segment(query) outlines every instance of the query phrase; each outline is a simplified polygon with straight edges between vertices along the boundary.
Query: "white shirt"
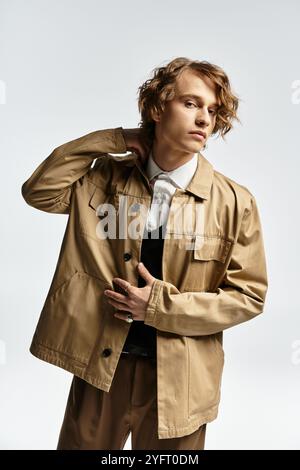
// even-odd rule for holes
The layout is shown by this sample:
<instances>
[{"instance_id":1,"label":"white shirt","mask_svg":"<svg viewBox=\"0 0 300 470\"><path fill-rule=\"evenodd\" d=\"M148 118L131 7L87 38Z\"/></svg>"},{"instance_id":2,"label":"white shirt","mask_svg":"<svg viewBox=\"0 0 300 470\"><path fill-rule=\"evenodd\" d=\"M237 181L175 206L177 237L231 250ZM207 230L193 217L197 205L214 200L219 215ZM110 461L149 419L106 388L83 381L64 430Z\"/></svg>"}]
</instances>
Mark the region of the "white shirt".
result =
<instances>
[{"instance_id":1,"label":"white shirt","mask_svg":"<svg viewBox=\"0 0 300 470\"><path fill-rule=\"evenodd\" d=\"M171 198L177 188L185 189L190 182L197 168L198 156L197 152L193 155L192 159L175 169L170 171L165 171L160 168L153 159L152 152L151 150L147 162L147 175L153 188L153 197L147 219L145 229L151 231L156 229L167 222Z\"/></svg>"}]
</instances>

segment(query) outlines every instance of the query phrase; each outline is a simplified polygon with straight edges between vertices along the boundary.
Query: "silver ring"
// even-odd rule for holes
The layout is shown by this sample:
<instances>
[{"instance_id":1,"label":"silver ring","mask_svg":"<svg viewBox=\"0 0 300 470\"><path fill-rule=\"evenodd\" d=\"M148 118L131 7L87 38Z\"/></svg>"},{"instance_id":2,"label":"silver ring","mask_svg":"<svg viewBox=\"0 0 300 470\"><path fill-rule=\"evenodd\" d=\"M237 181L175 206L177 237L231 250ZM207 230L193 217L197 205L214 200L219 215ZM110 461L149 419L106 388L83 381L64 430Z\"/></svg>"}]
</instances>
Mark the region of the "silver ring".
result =
<instances>
[{"instance_id":1,"label":"silver ring","mask_svg":"<svg viewBox=\"0 0 300 470\"><path fill-rule=\"evenodd\" d=\"M129 323L133 322L133 318L131 313L128 313L126 317L126 321Z\"/></svg>"}]
</instances>

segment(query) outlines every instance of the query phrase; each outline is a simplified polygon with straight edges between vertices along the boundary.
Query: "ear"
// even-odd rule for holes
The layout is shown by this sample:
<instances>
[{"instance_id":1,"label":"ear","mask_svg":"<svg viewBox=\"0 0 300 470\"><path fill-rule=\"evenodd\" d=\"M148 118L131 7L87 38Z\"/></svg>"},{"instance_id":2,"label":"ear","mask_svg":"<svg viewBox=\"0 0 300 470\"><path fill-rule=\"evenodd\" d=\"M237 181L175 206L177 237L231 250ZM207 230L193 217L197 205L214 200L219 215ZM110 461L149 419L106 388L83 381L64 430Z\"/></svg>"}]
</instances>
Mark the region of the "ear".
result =
<instances>
[{"instance_id":1,"label":"ear","mask_svg":"<svg viewBox=\"0 0 300 470\"><path fill-rule=\"evenodd\" d=\"M151 116L152 118L155 122L159 122L160 120L160 115L156 109L154 111L152 108L151 112Z\"/></svg>"}]
</instances>

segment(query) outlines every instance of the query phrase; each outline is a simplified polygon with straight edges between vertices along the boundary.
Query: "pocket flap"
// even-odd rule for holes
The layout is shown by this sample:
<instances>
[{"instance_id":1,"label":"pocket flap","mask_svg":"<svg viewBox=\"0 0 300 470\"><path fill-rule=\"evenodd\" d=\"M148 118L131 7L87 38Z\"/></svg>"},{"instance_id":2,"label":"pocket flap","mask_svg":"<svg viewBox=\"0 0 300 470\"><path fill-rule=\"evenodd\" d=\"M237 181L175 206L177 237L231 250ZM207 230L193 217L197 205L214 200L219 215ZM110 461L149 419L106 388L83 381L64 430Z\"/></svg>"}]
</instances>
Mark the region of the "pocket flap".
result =
<instances>
[{"instance_id":1,"label":"pocket flap","mask_svg":"<svg viewBox=\"0 0 300 470\"><path fill-rule=\"evenodd\" d=\"M95 187L89 201L89 206L96 210L98 206L103 200L104 196L103 195L103 191L102 191L96 187Z\"/></svg>"},{"instance_id":2,"label":"pocket flap","mask_svg":"<svg viewBox=\"0 0 300 470\"><path fill-rule=\"evenodd\" d=\"M232 242L228 240L220 238L214 237L198 236L196 235L195 239L195 243L193 253L194 259L203 260L203 261L210 260L216 260L224 263L226 259L232 244Z\"/></svg>"},{"instance_id":3,"label":"pocket flap","mask_svg":"<svg viewBox=\"0 0 300 470\"><path fill-rule=\"evenodd\" d=\"M117 207L116 203L118 199L117 198L117 191L115 185L108 189L104 190L96 186L95 187L89 201L89 206L96 210L97 208L100 204L109 203L114 204L116 210L118 208Z\"/></svg>"}]
</instances>

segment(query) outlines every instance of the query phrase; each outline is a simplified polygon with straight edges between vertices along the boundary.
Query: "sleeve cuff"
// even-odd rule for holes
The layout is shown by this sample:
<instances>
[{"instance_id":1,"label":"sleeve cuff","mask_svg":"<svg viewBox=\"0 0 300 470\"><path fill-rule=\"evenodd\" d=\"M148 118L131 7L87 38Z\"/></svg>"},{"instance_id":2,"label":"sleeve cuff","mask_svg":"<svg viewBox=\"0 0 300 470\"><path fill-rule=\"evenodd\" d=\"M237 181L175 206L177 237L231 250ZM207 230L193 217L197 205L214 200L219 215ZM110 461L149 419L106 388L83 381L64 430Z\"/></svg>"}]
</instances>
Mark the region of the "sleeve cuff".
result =
<instances>
[{"instance_id":1,"label":"sleeve cuff","mask_svg":"<svg viewBox=\"0 0 300 470\"><path fill-rule=\"evenodd\" d=\"M160 279L155 279L154 283L153 283L149 298L144 321L145 324L156 327L155 326L155 321L157 310L157 306L160 293L163 283Z\"/></svg>"}]
</instances>

